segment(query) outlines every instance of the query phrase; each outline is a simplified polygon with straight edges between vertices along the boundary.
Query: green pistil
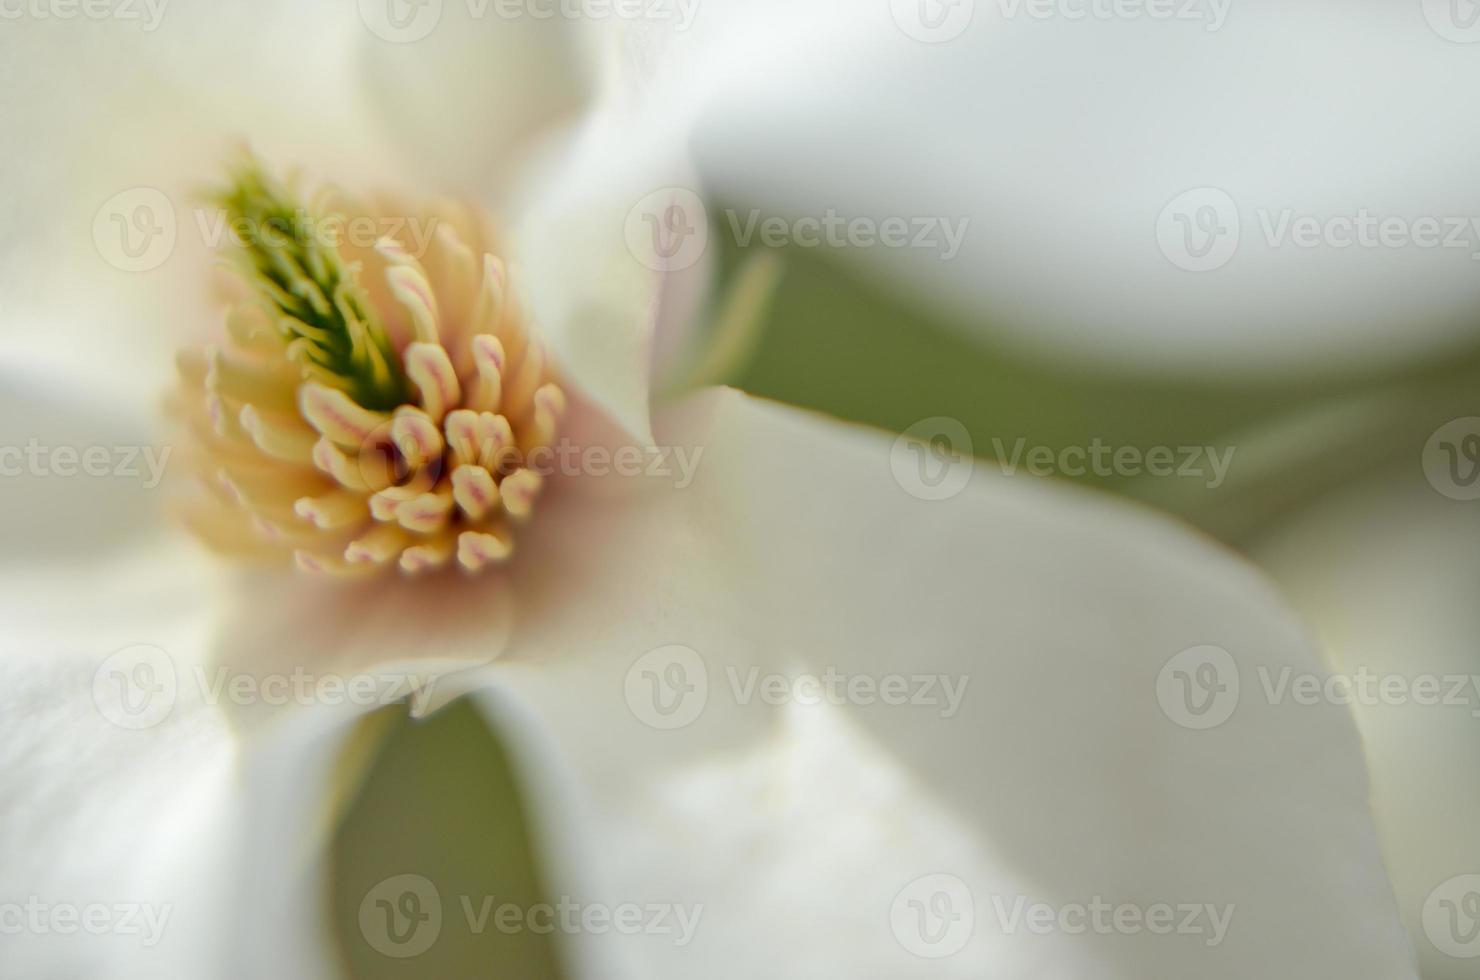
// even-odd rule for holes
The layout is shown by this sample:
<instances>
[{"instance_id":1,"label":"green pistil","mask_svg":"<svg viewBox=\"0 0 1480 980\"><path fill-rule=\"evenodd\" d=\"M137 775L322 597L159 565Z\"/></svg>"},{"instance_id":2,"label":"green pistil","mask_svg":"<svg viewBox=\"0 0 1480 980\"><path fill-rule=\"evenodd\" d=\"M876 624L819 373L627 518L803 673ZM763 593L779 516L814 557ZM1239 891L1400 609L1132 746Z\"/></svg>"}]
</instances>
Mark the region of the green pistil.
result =
<instances>
[{"instance_id":1,"label":"green pistil","mask_svg":"<svg viewBox=\"0 0 1480 980\"><path fill-rule=\"evenodd\" d=\"M215 196L245 254L244 271L248 280L277 315L277 325L288 344L289 356L302 365L307 377L340 389L364 408L388 411L411 400L410 386L384 328L358 279L358 263L346 264L323 231L327 226L325 219L312 215L285 187L267 174L255 158L247 156L233 168L228 186Z\"/></svg>"}]
</instances>

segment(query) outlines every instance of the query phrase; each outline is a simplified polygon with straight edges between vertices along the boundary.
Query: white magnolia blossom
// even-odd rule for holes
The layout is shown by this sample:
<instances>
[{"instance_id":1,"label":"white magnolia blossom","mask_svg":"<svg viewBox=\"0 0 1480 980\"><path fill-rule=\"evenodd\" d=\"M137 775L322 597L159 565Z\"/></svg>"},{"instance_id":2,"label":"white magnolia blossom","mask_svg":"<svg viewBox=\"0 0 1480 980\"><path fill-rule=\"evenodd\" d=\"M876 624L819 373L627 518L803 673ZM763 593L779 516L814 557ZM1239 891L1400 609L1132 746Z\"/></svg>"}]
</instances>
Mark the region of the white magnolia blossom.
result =
<instances>
[{"instance_id":1,"label":"white magnolia blossom","mask_svg":"<svg viewBox=\"0 0 1480 980\"><path fill-rule=\"evenodd\" d=\"M29 476L6 487L0 912L40 917L5 939L17 975L335 976L323 907L325 857L363 704L319 696L310 705L216 696L200 679L225 675L260 693L280 678L434 678L419 708L467 692L515 752L552 891L590 904L665 903L704 910L688 944L667 935L578 934L567 951L574 976L1328 976L1386 978L1415 975L1372 830L1361 746L1343 708L1272 703L1257 691L1258 669L1319 671L1311 644L1265 581L1230 553L1145 509L1055 484L977 470L946 500L911 482L912 453L885 435L716 388L648 408L652 350L698 317L707 266L659 277L627 248L624 223L643 194L687 183L683 148L747 144L759 171L783 175L816 144L766 92L842 126L864 108L899 155L919 121L899 94L925 84L927 64L947 64L985 93L1001 43L983 32L936 62L887 7L707 3L688 31L607 31L600 25L474 17L454 3L426 38L400 45L352 4L171 6L152 32L127 23L28 17L1 32L3 88L5 434L4 446L161 446L157 412L179 349L215 337L222 312L208 293L210 253L187 206L189 188L216 179L231 139L346 186L481 193L529 278L531 319L571 391L569 430L584 445L702 447L691 481L592 475L550 482L505 568L492 574L334 583L280 569L245 571L205 556L140 481ZM109 201L143 189L162 194L178 217L175 250L153 270L126 272L107 243ZM63 929L50 910L99 903L171 910L156 932ZM975 144L885 160L900 178L916 164L942 194L979 159ZM633 694L677 664L704 697L690 718ZM828 163L840 200L868 201L870 145L839 139L850 155ZM129 681L166 696L160 718L128 713ZM743 128L755 105L778 114L775 134ZM960 261L991 275L990 251ZM574 126L535 133L562 113ZM844 696L815 695L843 677Z\"/></svg>"},{"instance_id":2,"label":"white magnolia blossom","mask_svg":"<svg viewBox=\"0 0 1480 980\"><path fill-rule=\"evenodd\" d=\"M1475 50L1480 24L1466 4L1446 0L1304 0L962 0L881 2L858 5L877 15L881 30L831 36L856 59L822 65L802 87L791 83L801 65L755 71L743 95L714 97L693 141L702 170L717 187L789 213L970 220L963 246L943 262L944 235L928 236L924 247L844 249L847 254L949 313L963 330L1060 363L1145 375L1270 381L1404 367L1467 348L1475 339L1480 188L1471 178L1480 150L1474 128L1457 122L1480 110ZM890 12L907 25L938 24L925 44L899 45Z\"/></svg>"},{"instance_id":3,"label":"white magnolia blossom","mask_svg":"<svg viewBox=\"0 0 1480 980\"><path fill-rule=\"evenodd\" d=\"M1404 919L1419 949L1424 978L1455 980L1471 976L1480 945L1475 929L1480 889L1480 851L1470 818L1480 801L1472 774L1480 761L1475 719L1480 716L1480 659L1473 641L1477 624L1473 588L1480 575L1480 517L1473 508L1473 480L1453 481L1436 439L1426 453L1418 452L1424 432L1395 463L1331 495L1263 535L1253 554L1271 569L1294 604L1315 627L1330 662L1331 680L1296 691L1285 685L1285 698L1318 698L1351 705L1360 728L1374 781L1374 811ZM1460 420L1462 431L1480 431L1474 418ZM1466 476L1474 460L1461 458L1460 477Z\"/></svg>"}]
</instances>

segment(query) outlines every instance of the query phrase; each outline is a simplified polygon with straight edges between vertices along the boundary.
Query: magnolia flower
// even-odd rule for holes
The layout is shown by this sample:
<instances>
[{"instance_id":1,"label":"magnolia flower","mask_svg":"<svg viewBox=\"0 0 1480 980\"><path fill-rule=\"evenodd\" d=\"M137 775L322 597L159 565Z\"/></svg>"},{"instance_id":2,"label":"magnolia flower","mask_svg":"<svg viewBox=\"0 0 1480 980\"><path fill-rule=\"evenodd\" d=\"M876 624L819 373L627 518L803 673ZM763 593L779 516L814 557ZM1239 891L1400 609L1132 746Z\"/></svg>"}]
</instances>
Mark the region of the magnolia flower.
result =
<instances>
[{"instance_id":1,"label":"magnolia flower","mask_svg":"<svg viewBox=\"0 0 1480 980\"><path fill-rule=\"evenodd\" d=\"M799 214L815 214L818 194L842 214L933 216L972 220L962 247L950 262L934 248L845 249L862 267L951 316L947 322L970 335L1054 363L1139 377L1236 380L1261 384L1409 368L1473 344L1480 190L1469 176L1480 148L1472 129L1450 121L1477 109L1473 53L1480 26L1464 5L1435 0L1403 4L1200 0L1172 4L1010 0L919 4L883 4L931 42L901 49L878 32L874 57L830 66L804 86L759 82L700 130L694 143L708 181L731 195Z\"/></svg>"},{"instance_id":2,"label":"magnolia flower","mask_svg":"<svg viewBox=\"0 0 1480 980\"><path fill-rule=\"evenodd\" d=\"M1338 685L1315 693L1350 704L1362 733L1373 775L1375 815L1403 917L1418 946L1424 976L1445 980L1470 976L1480 943L1477 933L1480 853L1465 815L1475 811L1475 783L1457 775L1472 771L1477 761L1476 713L1480 708L1480 675L1473 641L1476 523L1473 436L1478 431L1468 386L1457 402L1428 404L1394 426L1400 453L1264 532L1253 552L1273 572L1298 609L1316 627Z\"/></svg>"},{"instance_id":3,"label":"magnolia flower","mask_svg":"<svg viewBox=\"0 0 1480 980\"><path fill-rule=\"evenodd\" d=\"M1361 750L1345 713L1238 695L1256 667L1318 670L1310 644L1267 584L1235 557L1153 513L1088 492L943 463L919 445L718 387L653 398L653 357L685 346L703 310L743 324L756 310L749 288L705 303L704 262L680 271L628 247L628 216L651 191L670 202L688 141L768 86L811 95L835 67L895 45L907 73L918 52L895 13L716 4L633 66L599 29L584 45L560 22L441 23L416 46L396 47L349 13L257 4L250 14L173 10L145 37L110 24L30 20L5 38L10 65L68 65L65 79L6 101L7 282L6 446L37 447L4 512L15 552L6 592L3 921L26 972L333 976L322 906L324 845L364 755L361 688L430 710L458 694L473 700L515 753L552 891L591 909L658 905L688 913L682 943L670 933L577 930L564 947L572 975L1146 976L1413 975L1373 836ZM217 181L224 145L245 137L271 167L300 163L339 188L304 214L444 216L423 254L398 231L359 247L245 238L246 274L223 295L188 222L165 262L130 276L107 234L160 233L158 204ZM164 390L194 433L168 443L220 492L213 509L188 524L238 558L216 560L124 479L65 479L62 448L142 447ZM272 216L307 187L249 171L227 176L229 217ZM657 449L699 460L684 479L641 477L593 462ZM377 897L418 936L432 904L417 882ZM574 471L532 472L534 451L566 441L586 455ZM415 208L368 204L380 182L414 193ZM438 204L447 187L483 192L471 211ZM535 136L533 124L579 108L575 127Z\"/></svg>"}]
</instances>

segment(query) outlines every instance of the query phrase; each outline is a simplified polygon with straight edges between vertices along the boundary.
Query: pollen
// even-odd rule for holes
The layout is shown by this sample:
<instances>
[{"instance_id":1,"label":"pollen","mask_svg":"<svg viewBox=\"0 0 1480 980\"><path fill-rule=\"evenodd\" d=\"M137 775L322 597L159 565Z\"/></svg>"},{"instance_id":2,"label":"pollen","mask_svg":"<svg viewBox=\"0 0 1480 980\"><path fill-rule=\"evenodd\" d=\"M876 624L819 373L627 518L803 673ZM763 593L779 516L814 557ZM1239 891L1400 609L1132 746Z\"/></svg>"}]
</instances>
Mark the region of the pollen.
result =
<instances>
[{"instance_id":1,"label":"pollen","mask_svg":"<svg viewBox=\"0 0 1480 980\"><path fill-rule=\"evenodd\" d=\"M481 213L447 201L411 204L387 194L358 199L331 185L303 198L248 158L216 199L229 217L231 279L224 292L225 328L217 344L180 354L181 391L175 402L190 437L192 470L204 490L186 510L187 523L209 546L237 556L291 562L306 572L338 575L423 574L454 567L472 574L510 559L518 527L532 516L544 479L528 461L556 441L567 399L525 317L517 288Z\"/></svg>"}]
</instances>

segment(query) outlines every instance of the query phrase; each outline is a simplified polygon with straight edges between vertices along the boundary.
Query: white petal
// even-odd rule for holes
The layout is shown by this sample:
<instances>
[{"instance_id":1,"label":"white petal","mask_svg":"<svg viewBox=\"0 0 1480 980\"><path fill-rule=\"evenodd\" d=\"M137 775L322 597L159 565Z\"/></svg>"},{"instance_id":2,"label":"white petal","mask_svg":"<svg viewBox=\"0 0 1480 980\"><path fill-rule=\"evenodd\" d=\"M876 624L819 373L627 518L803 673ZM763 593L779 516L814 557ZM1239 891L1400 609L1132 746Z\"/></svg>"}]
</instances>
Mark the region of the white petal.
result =
<instances>
[{"instance_id":1,"label":"white petal","mask_svg":"<svg viewBox=\"0 0 1480 980\"><path fill-rule=\"evenodd\" d=\"M109 12L135 11L142 19L101 18L79 16L7 19L0 35L0 59L8 94L0 108L0 181L7 190L2 215L8 232L0 247L0 284L7 296L3 329L8 353L77 372L121 376L141 394L158 392L182 338L206 337L221 314L209 297L212 248L228 237L198 195L221 177L224 161L245 141L276 166L303 166L349 184L384 176L388 154L354 62L366 29L353 4L315 5L271 1L249 5L105 4ZM157 24L147 13L162 8Z\"/></svg>"},{"instance_id":2,"label":"white petal","mask_svg":"<svg viewBox=\"0 0 1480 980\"><path fill-rule=\"evenodd\" d=\"M573 117L591 95L593 69L585 55L578 22L568 17L535 17L529 5L451 2L399 7L391 0L362 0L370 30L364 32L360 60L362 76L379 114L411 173L443 185L482 194L507 180L520 152L527 150L543 131ZM520 16L500 16L500 11L518 9ZM402 15L397 21L387 16L399 10Z\"/></svg>"},{"instance_id":3,"label":"white petal","mask_svg":"<svg viewBox=\"0 0 1480 980\"><path fill-rule=\"evenodd\" d=\"M0 893L18 908L32 901L17 932L13 917L7 921L7 967L21 975L103 975L115 964L128 975L172 975L182 961L213 970L210 946L223 922L196 917L196 903L219 914L220 903L211 901L225 881L207 871L215 839L201 819L226 787L235 747L222 717L192 697L177 697L176 678L210 619L198 573L178 547L135 551L105 562L6 568L3 607L6 626L0 648L1 701L0 772L6 788L0 821L6 829L0 849ZM85 931L78 925L89 904L106 905L106 925ZM184 880L173 875L177 860L197 865ZM134 908L126 922L118 908ZM204 921L212 931L193 931Z\"/></svg>"},{"instance_id":4,"label":"white petal","mask_svg":"<svg viewBox=\"0 0 1480 980\"><path fill-rule=\"evenodd\" d=\"M891 440L725 392L683 405L684 426L659 431L666 445L704 445L696 481L602 478L549 500L520 543L530 560L517 586L519 625L484 697L492 719L521 752L556 893L607 906L675 903L700 920L687 945L673 932L578 936L573 951L577 976L1145 976L1160 973L1232 978L1322 973L1369 978L1415 975L1374 840L1360 749L1349 718L1338 708L1275 707L1256 695L1256 666L1316 669L1308 643L1267 585L1237 559L1147 511L1056 485L968 469L968 486L950 500L918 500L914 455L891 455ZM1028 905L1204 903L1233 911L1228 935L1147 935L1008 931L997 920L1022 898ZM938 687L901 706L865 697L770 703L766 675L822 674L829 669L879 685L890 675L965 678L965 695L952 715ZM1217 645L1245 686L1223 725L1201 731L1167 682L1181 650ZM959 950L929 943L909 901L931 902L941 880L972 895ZM654 677L693 685L657 688Z\"/></svg>"},{"instance_id":5,"label":"white petal","mask_svg":"<svg viewBox=\"0 0 1480 980\"><path fill-rule=\"evenodd\" d=\"M1425 977L1456 980L1473 975L1473 963L1454 954L1480 953L1480 944L1463 942L1465 918L1450 919L1440 902L1462 900L1467 887L1460 878L1480 871L1480 850L1470 817L1480 805L1480 790L1470 776L1480 764L1480 738L1475 727L1480 695L1470 681L1480 670L1474 639L1480 626L1474 595L1480 576L1480 513L1472 502L1445 497L1426 481L1417 451L1395 466L1323 501L1267 535L1254 551L1286 587L1293 602L1317 629L1333 671L1357 684L1353 709L1371 764L1376 819L1404 918L1420 952Z\"/></svg>"},{"instance_id":6,"label":"white petal","mask_svg":"<svg viewBox=\"0 0 1480 980\"><path fill-rule=\"evenodd\" d=\"M1043 353L1136 370L1300 374L1419 359L1473 341L1477 236L1468 219L1480 211L1480 190L1470 178L1480 147L1471 128L1453 123L1480 108L1472 46L1447 40L1429 21L1444 22L1447 4L1363 5L1359 17L1341 0L1129 5L1143 16L1070 18L1077 11L1127 9L1113 4L899 3L828 5L795 2L780 16L763 4L705 3L692 31L665 35L664 57L684 65L650 101L684 109L700 174L723 198L796 216L969 222L960 252L950 259L940 231L929 229L923 247L844 246L841 252L959 318L963 327ZM1236 252L1220 268L1195 273L1173 264L1158 242L1159 221L1177 258L1189 262L1179 220L1190 220L1199 246L1203 203L1236 210L1241 226ZM1366 217L1374 221L1360 245L1303 247L1285 220ZM943 43L921 43L901 29L891 10L906 23L915 10L948 14ZM1384 247L1374 225L1391 217L1420 243ZM1430 241L1421 217L1455 228L1454 248ZM1228 195L1183 200L1187 207L1162 213L1184 192L1208 186ZM1177 18L1144 16L1158 6ZM1208 211L1226 228L1230 214Z\"/></svg>"},{"instance_id":7,"label":"white petal","mask_svg":"<svg viewBox=\"0 0 1480 980\"><path fill-rule=\"evenodd\" d=\"M703 205L685 154L669 130L645 125L624 113L598 113L577 128L543 166L535 167L538 177L525 192L526 208L518 221L514 243L537 328L570 378L634 437L650 441L649 396L657 352L682 348L704 298L713 259Z\"/></svg>"},{"instance_id":8,"label":"white petal","mask_svg":"<svg viewBox=\"0 0 1480 980\"><path fill-rule=\"evenodd\" d=\"M1 565L0 612L5 623L0 651L0 777L7 789L0 807L0 894L6 899L7 966L26 976L216 977L248 972L269 953L291 961L293 976L333 977L333 962L316 913L320 887L312 858L325 829L311 820L330 802L327 774L350 727L330 713L333 729L300 735L290 754L271 741L245 750L224 706L230 689L210 662L225 596L211 561L164 520L165 490L143 459L171 459L125 404L104 405L97 389L70 390L51 378L9 374L0 406L0 446L24 450L21 456L6 452L0 533L10 546ZM287 818L279 824L257 818L265 811Z\"/></svg>"}]
</instances>

